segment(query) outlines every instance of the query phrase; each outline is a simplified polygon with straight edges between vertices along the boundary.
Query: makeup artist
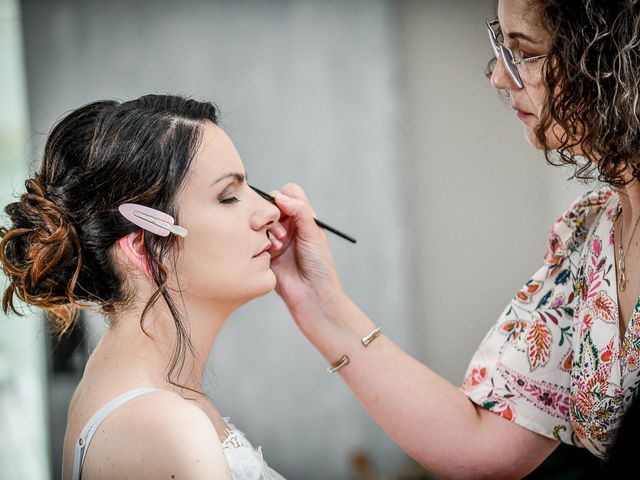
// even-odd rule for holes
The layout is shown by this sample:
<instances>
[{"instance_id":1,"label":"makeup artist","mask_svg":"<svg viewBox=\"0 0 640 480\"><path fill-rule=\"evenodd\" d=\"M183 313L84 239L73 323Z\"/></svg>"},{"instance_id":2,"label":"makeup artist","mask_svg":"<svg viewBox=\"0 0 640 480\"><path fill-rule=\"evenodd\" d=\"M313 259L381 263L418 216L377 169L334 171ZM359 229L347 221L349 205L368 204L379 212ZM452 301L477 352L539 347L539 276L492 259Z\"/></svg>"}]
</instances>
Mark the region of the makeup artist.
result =
<instances>
[{"instance_id":1,"label":"makeup artist","mask_svg":"<svg viewBox=\"0 0 640 480\"><path fill-rule=\"evenodd\" d=\"M410 455L438 475L447 478L520 478L535 469L561 442L583 447L600 458L605 458L640 379L640 235L637 231L640 219L640 1L499 0L496 20L486 23L488 46L496 57L490 64L490 80L495 89L506 91L529 144L543 151L548 162L573 165L581 178L596 173L603 185L577 198L553 224L540 267L511 300L472 356L462 387L453 385L395 345L377 326L393 319L369 319L343 291L323 232L314 224L312 208L300 187L290 184L273 193L285 220L272 229L272 267L277 277L277 289L303 333L328 361L330 371L341 376L374 419Z\"/></svg>"}]
</instances>

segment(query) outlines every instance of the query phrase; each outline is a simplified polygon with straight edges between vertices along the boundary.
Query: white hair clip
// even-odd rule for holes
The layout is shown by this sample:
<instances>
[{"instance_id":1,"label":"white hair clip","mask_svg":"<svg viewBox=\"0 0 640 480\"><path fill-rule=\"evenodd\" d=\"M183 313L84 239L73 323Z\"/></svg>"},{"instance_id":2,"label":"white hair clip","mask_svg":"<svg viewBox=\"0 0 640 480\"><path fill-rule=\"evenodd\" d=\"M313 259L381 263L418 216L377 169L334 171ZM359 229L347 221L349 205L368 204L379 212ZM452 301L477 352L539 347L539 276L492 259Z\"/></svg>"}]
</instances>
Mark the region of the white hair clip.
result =
<instances>
[{"instance_id":1,"label":"white hair clip","mask_svg":"<svg viewBox=\"0 0 640 480\"><path fill-rule=\"evenodd\" d=\"M131 222L152 233L165 237L169 235L169 233L173 233L182 237L187 237L188 231L184 228L174 224L174 218L167 214L158 210L148 207L132 203L123 203L118 208L121 214Z\"/></svg>"}]
</instances>

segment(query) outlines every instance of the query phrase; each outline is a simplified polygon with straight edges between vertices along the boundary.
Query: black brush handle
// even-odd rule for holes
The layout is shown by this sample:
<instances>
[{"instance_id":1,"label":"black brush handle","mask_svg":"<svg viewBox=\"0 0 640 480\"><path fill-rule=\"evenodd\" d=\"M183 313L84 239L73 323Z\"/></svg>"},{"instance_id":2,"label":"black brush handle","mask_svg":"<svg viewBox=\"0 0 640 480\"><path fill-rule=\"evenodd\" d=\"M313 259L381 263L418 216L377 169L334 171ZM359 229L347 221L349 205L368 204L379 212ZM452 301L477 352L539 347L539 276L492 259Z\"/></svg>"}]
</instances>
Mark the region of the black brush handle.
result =
<instances>
[{"instance_id":1,"label":"black brush handle","mask_svg":"<svg viewBox=\"0 0 640 480\"><path fill-rule=\"evenodd\" d=\"M319 220L314 218L315 223L320 227L325 229L355 244L357 241L356 239L334 228ZM262 191L254 186L248 185L261 196L275 205L277 205L274 197L267 193Z\"/></svg>"}]
</instances>

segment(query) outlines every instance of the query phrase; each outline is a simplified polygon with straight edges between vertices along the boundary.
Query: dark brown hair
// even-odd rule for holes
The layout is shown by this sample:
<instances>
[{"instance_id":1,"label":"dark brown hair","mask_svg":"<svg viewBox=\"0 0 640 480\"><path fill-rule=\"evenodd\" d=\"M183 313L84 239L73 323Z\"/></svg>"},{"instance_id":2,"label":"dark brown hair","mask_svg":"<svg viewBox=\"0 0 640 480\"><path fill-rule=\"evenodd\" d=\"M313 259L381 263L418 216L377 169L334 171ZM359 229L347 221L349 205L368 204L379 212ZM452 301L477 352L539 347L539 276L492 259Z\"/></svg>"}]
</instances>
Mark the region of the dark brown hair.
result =
<instances>
[{"instance_id":1,"label":"dark brown hair","mask_svg":"<svg viewBox=\"0 0 640 480\"><path fill-rule=\"evenodd\" d=\"M630 169L634 178L639 179L640 163L638 156L640 149L640 2L629 0L569 1L565 0L532 0L529 5L537 10L539 17L552 38L551 47L544 62L542 71L548 94L535 134L543 148L547 162L556 166L571 165L575 167L572 177L587 181L596 179L619 189L626 184L623 172ZM565 132L560 146L550 147L546 134L555 123ZM578 145L583 153L579 156L571 150ZM489 63L488 75L492 71L495 61ZM551 157L557 151L557 164Z\"/></svg>"},{"instance_id":2,"label":"dark brown hair","mask_svg":"<svg viewBox=\"0 0 640 480\"><path fill-rule=\"evenodd\" d=\"M13 225L0 228L0 263L10 282L2 297L2 309L20 314L15 304L15 297L24 302L44 309L59 337L72 328L78 308L97 305L104 314L114 314L116 306L125 305L131 298L121 273L117 270L111 250L117 240L140 229L119 213L118 206L123 203L138 203L169 213L179 222L179 213L176 208L176 196L184 181L201 138L201 127L206 120L217 124L217 112L214 105L177 96L147 95L128 102L104 101L94 102L72 111L54 126L47 139L39 171L25 182L26 193L4 209ZM179 239L173 235L162 237L144 231L144 242L148 263L157 289L145 306L139 322L143 332L151 338L144 327L144 318L150 307L161 298L171 311L177 332L176 343L167 376L169 383L176 366L182 371L186 349L194 351L178 310L167 288L168 273L167 262L174 262Z\"/></svg>"}]
</instances>

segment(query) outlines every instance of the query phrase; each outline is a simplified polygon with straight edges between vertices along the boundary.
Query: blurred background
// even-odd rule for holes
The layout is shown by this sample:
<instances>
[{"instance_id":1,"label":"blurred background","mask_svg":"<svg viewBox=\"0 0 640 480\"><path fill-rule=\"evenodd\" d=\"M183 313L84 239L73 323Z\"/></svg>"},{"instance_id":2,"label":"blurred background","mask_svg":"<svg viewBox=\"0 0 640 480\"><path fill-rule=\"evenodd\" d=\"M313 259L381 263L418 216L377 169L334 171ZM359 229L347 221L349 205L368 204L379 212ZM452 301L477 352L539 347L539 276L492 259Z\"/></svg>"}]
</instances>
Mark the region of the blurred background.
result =
<instances>
[{"instance_id":1,"label":"blurred background","mask_svg":"<svg viewBox=\"0 0 640 480\"><path fill-rule=\"evenodd\" d=\"M223 112L221 124L235 142L254 184L267 191L294 180L305 188L321 218L359 239L355 246L333 236L332 245L345 289L392 340L458 386L476 346L518 289L540 265L550 225L587 186L565 180L571 172L546 165L543 155L526 144L520 123L507 103L502 103L483 73L491 53L483 21L495 17L494 0L135 0L0 0L0 199L3 206L24 190L24 180L36 167L49 128L67 111L99 98L126 100L148 93L177 93L215 102ZM263 450L267 462L289 479L435 479L409 459L365 413L338 376L326 374L324 360L301 336L278 297L272 293L249 304L231 317L214 347L203 386L219 408ZM40 311L33 310L24 317L8 316L0 320L0 479L60 479L62 442L68 402L89 354L105 329L103 319L88 313L62 342L55 342ZM592 460L588 453L564 446L530 478L579 478Z\"/></svg>"}]
</instances>

